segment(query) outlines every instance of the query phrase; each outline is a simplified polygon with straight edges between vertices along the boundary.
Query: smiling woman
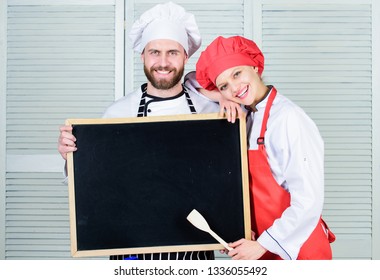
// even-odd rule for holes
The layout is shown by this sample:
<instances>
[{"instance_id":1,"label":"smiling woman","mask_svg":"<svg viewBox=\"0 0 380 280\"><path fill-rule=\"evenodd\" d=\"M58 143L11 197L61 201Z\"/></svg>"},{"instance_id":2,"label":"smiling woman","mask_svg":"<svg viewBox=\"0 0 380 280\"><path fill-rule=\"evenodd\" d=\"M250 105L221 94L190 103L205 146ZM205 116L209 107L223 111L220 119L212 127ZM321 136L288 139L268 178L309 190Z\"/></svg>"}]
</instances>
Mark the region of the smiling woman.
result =
<instances>
[{"instance_id":1,"label":"smiling woman","mask_svg":"<svg viewBox=\"0 0 380 280\"><path fill-rule=\"evenodd\" d=\"M261 79L261 75L264 69L264 57L261 51L253 41L239 36L227 38L218 37L203 51L196 65L196 76L199 83L207 90L218 90L220 94L229 100L245 106L248 113L248 124L250 187L252 227L256 240L241 239L229 244L233 249L227 253L234 259L333 259L330 244L335 238L321 217L324 197L324 144L317 127L301 108L282 95L278 94L275 87L265 85Z\"/></svg>"},{"instance_id":2,"label":"smiling woman","mask_svg":"<svg viewBox=\"0 0 380 280\"><path fill-rule=\"evenodd\" d=\"M231 68L224 71L217 77L216 82L217 87L222 95L228 99L240 104L247 106L254 111L256 111L255 107L265 96L267 92L267 88L264 84L259 82L261 77L257 73L259 72L258 67L250 66L239 66L237 67Z\"/></svg>"}]
</instances>

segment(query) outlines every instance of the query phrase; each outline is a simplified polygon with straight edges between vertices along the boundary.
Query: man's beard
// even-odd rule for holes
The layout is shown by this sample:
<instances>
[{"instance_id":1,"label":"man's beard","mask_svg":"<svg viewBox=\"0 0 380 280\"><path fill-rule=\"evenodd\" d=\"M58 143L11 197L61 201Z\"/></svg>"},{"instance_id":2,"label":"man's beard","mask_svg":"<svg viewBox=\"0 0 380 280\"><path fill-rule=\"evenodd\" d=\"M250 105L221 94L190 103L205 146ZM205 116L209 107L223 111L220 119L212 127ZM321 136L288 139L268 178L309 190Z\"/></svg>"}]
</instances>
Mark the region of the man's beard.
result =
<instances>
[{"instance_id":1,"label":"man's beard","mask_svg":"<svg viewBox=\"0 0 380 280\"><path fill-rule=\"evenodd\" d=\"M184 68L181 68L179 71L175 68L170 69L166 67L151 68L151 70L147 69L145 65L144 66L144 72L148 80L152 85L155 88L161 90L167 90L172 88L178 84L181 80L184 73ZM155 70L162 71L172 71L174 74L173 78L169 80L161 79L157 80L154 76L154 72Z\"/></svg>"}]
</instances>

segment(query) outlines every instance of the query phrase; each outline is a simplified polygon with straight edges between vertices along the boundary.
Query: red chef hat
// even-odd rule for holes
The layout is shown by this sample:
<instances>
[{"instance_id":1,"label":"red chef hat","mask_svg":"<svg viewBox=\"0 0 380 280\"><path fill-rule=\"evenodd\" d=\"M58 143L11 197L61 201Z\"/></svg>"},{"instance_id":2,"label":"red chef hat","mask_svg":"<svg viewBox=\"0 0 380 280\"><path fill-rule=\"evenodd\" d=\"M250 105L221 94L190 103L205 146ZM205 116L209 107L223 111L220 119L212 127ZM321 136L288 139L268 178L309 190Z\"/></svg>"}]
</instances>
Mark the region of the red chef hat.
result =
<instances>
[{"instance_id":1,"label":"red chef hat","mask_svg":"<svg viewBox=\"0 0 380 280\"><path fill-rule=\"evenodd\" d=\"M196 65L196 78L199 84L204 88L208 90L213 90L216 88L215 84L217 76L227 69L237 66L253 66L258 67L258 71L261 76L264 68L264 57L261 51L256 44L252 41L240 36L235 36L227 38L219 36L202 52Z\"/></svg>"}]
</instances>

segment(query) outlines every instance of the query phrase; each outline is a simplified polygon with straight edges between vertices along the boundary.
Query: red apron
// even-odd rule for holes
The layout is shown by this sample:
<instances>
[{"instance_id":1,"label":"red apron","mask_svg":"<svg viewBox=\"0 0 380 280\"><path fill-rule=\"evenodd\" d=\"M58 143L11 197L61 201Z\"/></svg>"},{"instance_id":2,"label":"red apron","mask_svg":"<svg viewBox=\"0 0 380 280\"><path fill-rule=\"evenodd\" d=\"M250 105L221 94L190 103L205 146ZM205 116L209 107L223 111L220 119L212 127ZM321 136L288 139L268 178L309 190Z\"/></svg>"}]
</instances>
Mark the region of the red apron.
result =
<instances>
[{"instance_id":1,"label":"red apron","mask_svg":"<svg viewBox=\"0 0 380 280\"><path fill-rule=\"evenodd\" d=\"M270 109L277 93L276 89L273 87L266 106L263 119L260 136L257 140L258 146L258 150L249 150L248 159L249 157L250 185L251 204L254 210L251 216L252 229L258 237L267 229L272 226L275 220L281 217L282 213L290 206L290 194L277 183L272 174L268 161L264 143L264 138ZM321 217L313 232L305 242L301 248L297 259L311 259L315 260L328 259L332 259L332 253L330 243L335 240L335 237ZM276 259L282 259L269 251L260 258L265 260Z\"/></svg>"}]
</instances>

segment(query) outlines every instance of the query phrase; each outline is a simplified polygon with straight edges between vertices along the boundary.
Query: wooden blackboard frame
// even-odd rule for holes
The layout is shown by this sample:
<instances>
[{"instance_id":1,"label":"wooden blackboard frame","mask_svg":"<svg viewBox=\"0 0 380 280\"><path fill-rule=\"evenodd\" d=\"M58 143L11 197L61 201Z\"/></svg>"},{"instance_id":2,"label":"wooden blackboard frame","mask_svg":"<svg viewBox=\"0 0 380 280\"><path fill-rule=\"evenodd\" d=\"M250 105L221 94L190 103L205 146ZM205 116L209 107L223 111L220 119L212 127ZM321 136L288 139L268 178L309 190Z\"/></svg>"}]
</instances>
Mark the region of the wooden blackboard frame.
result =
<instances>
[{"instance_id":1,"label":"wooden blackboard frame","mask_svg":"<svg viewBox=\"0 0 380 280\"><path fill-rule=\"evenodd\" d=\"M88 159L90 153L81 157L85 159L86 167L79 163L84 159L76 159L75 153L85 149L79 145L85 136L76 135L75 131L86 130L88 126L100 129L107 129L108 132L122 128L127 128L132 125L140 127L143 131L148 124L152 127L169 127L170 130L173 124L179 127L175 129L187 130L186 126L190 126L197 131L194 121L202 124L206 122L211 125L218 123L216 130L220 131L220 135L225 135L233 125L237 126L236 141L240 147L233 147L240 152L231 156L237 159L238 165L230 173L234 173L238 172L239 182L240 186L236 186L228 193L223 194L227 202L226 207L230 207L229 213L236 210L238 214L241 213L242 217L236 222L234 218L217 222L213 220L210 226L213 230L219 222L219 232L227 228L232 224L238 223L242 236L247 239L251 239L250 204L248 173L246 134L246 126L245 121L237 120L236 124L230 124L225 119L216 114L193 114L189 115L183 115L137 118L103 119L70 119L66 120L66 125L73 125L73 133L77 139L78 151L74 153L69 153L67 162L69 195L70 221L71 253L73 257L84 257L129 254L207 250L213 250L224 249L221 245L206 233L202 232L191 225L188 231L200 232L202 241L193 243L175 244L166 243L155 245L149 244L146 246L140 244L147 239L136 242L139 245L124 246L112 245L111 248L104 248L105 244L88 245L82 246L82 243L86 243L88 239L93 239L97 242L96 236L92 236L94 231L89 234L85 233L82 216L78 217L78 213L83 204L83 200L79 196L88 198L99 188L91 186L88 190L86 184L81 182L83 177L87 178L92 176L92 172L96 172L96 174L105 174L110 168L104 166L102 171L99 173L99 166L103 163L93 159ZM91 145L95 146L105 144L111 153L115 139L113 135L108 140L103 137L99 141L107 141L107 143L97 143L98 137L91 137ZM223 162L223 153L233 154L233 151L227 150L220 150L220 145L218 150L212 151L215 144L211 143L207 149L220 156L220 162ZM138 205L149 204L144 201L125 201L126 197L112 198L121 200L116 202L121 205L129 205L135 203L137 208ZM209 184L207 187L210 192L220 193L218 185ZM236 192L239 198L229 203L228 197ZM209 203L218 203L213 200L208 200L203 210L207 212ZM126 189L137 187L125 181ZM86 213L86 219L91 219L91 215L97 214ZM151 216L146 218L145 224L150 223ZM91 169L92 162L97 167L95 171ZM146 133L147 139L151 137L149 129ZM101 200L107 201L108 198L106 194ZM122 221L125 223L134 221L132 217L130 221ZM99 243L104 239L104 235L100 238ZM85 236L84 238L78 238L81 234ZM105 227L101 231L108 231ZM173 213L175 216L175 210L173 207ZM198 145L196 140L194 146ZM237 240L226 240L228 242ZM210 208L215 207L210 204ZM211 219L206 215L206 219ZM165 168L164 165L159 168ZM203 132L198 136L201 137ZM77 192L81 192L80 196ZM218 204L221 208L219 200Z\"/></svg>"}]
</instances>

